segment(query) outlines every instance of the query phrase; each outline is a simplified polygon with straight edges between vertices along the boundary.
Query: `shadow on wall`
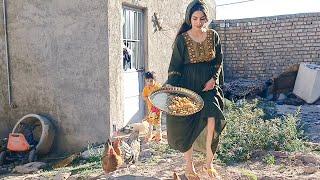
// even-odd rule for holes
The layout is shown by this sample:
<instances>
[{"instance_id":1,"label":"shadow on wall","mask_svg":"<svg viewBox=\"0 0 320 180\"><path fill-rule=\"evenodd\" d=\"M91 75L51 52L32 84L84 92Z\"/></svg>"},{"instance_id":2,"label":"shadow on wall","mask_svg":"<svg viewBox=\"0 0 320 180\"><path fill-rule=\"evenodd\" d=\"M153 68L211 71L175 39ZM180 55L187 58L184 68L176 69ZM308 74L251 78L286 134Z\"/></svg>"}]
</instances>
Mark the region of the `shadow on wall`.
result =
<instances>
[{"instance_id":1,"label":"shadow on wall","mask_svg":"<svg viewBox=\"0 0 320 180\"><path fill-rule=\"evenodd\" d=\"M11 131L11 130L7 125L6 123L1 124L3 123L0 124L1 125L0 134L0 138L6 138ZM6 125L3 125L4 124Z\"/></svg>"},{"instance_id":2,"label":"shadow on wall","mask_svg":"<svg viewBox=\"0 0 320 180\"><path fill-rule=\"evenodd\" d=\"M11 132L14 125L15 124L10 124L10 119L7 112L10 111L10 108L5 101L7 101L7 100L4 93L3 94L3 90L1 94L0 92L0 138L7 138L9 133ZM4 77L1 77L4 74L0 73L0 77L3 78ZM1 83L0 84L5 81L0 80ZM2 71L2 67L0 67L1 70L0 71Z\"/></svg>"}]
</instances>

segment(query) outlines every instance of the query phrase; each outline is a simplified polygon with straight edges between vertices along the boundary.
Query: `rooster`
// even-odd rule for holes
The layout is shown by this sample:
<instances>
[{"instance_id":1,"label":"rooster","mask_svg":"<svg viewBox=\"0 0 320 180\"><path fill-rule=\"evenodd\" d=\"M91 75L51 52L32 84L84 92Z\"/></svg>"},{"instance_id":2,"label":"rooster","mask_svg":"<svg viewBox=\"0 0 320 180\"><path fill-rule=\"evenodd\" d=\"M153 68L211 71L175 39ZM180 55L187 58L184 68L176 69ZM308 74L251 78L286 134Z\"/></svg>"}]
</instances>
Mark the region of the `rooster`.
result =
<instances>
[{"instance_id":1,"label":"rooster","mask_svg":"<svg viewBox=\"0 0 320 180\"><path fill-rule=\"evenodd\" d=\"M132 163L134 163L138 161L140 154L141 146L139 136L139 131L135 131L133 132L132 132L128 138L127 143L131 148L133 158L132 156Z\"/></svg>"},{"instance_id":2,"label":"rooster","mask_svg":"<svg viewBox=\"0 0 320 180\"><path fill-rule=\"evenodd\" d=\"M139 131L136 131L132 132L126 141L123 141L119 138L118 138L113 142L112 143L114 149L118 155L122 157L125 164L129 164L137 162L139 157L140 152L140 148Z\"/></svg>"},{"instance_id":3,"label":"rooster","mask_svg":"<svg viewBox=\"0 0 320 180\"><path fill-rule=\"evenodd\" d=\"M114 171L118 169L123 163L122 157L116 153L116 152L111 143L109 139L108 138L107 144L106 142L105 147L102 158L102 167L105 173L109 173Z\"/></svg>"},{"instance_id":4,"label":"rooster","mask_svg":"<svg viewBox=\"0 0 320 180\"><path fill-rule=\"evenodd\" d=\"M117 169L124 163L128 165L129 164L137 162L140 154L140 148L139 131L135 131L130 134L130 135L127 141L125 142L121 140L123 139L117 138L112 142L108 139L107 144L106 142L105 147L102 159L102 164L103 170L107 173L114 171Z\"/></svg>"}]
</instances>

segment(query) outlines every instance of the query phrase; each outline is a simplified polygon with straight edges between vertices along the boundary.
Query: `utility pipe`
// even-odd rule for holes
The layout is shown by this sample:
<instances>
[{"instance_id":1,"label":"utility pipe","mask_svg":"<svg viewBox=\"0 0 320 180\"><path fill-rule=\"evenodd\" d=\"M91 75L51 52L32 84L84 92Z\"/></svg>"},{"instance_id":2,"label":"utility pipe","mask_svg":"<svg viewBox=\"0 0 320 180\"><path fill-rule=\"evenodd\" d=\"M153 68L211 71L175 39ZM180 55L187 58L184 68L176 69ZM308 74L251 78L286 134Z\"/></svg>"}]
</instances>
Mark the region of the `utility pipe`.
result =
<instances>
[{"instance_id":1,"label":"utility pipe","mask_svg":"<svg viewBox=\"0 0 320 180\"><path fill-rule=\"evenodd\" d=\"M7 30L7 17L6 4L6 0L3 0L3 25L4 29L5 43L6 62L7 68L7 77L8 95L8 101L9 105L11 108L15 108L15 106L12 101L12 89L11 72L10 66L9 49L8 39Z\"/></svg>"}]
</instances>

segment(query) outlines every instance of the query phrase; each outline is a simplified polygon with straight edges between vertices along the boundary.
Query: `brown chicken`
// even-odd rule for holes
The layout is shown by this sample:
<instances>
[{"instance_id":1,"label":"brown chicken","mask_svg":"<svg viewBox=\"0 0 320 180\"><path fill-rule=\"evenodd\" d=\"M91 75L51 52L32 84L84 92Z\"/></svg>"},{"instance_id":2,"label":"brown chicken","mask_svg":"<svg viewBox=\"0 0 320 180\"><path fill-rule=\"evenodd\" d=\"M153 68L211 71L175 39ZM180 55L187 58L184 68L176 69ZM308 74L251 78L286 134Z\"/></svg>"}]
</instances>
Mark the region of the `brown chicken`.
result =
<instances>
[{"instance_id":1,"label":"brown chicken","mask_svg":"<svg viewBox=\"0 0 320 180\"><path fill-rule=\"evenodd\" d=\"M102 167L105 173L109 173L114 171L118 169L123 163L122 157L118 155L115 151L115 150L112 145L109 139L105 145L104 154L103 152L102 161Z\"/></svg>"},{"instance_id":2,"label":"brown chicken","mask_svg":"<svg viewBox=\"0 0 320 180\"><path fill-rule=\"evenodd\" d=\"M117 155L122 156L121 146L122 140L119 138L117 138L113 143L112 141L112 145L114 149L114 151L115 151Z\"/></svg>"},{"instance_id":3,"label":"brown chicken","mask_svg":"<svg viewBox=\"0 0 320 180\"><path fill-rule=\"evenodd\" d=\"M140 152L140 147L139 132L135 131L130 134L130 135L127 141L125 143L121 138L117 138L112 142L108 139L107 144L106 142L105 147L102 159L102 167L106 174L107 173L114 171L120 167L123 163L128 164L134 163L138 161L139 156Z\"/></svg>"}]
</instances>

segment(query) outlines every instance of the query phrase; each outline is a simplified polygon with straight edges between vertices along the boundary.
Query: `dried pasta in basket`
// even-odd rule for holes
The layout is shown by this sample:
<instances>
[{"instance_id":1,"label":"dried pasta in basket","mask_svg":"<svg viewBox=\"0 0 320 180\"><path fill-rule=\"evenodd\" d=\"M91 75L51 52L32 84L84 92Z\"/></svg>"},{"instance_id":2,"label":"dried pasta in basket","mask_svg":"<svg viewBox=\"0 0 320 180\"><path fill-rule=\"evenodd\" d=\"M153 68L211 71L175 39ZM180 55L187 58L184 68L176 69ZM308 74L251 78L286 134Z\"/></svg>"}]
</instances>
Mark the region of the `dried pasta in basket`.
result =
<instances>
[{"instance_id":1,"label":"dried pasta in basket","mask_svg":"<svg viewBox=\"0 0 320 180\"><path fill-rule=\"evenodd\" d=\"M172 113L176 114L187 115L191 113L192 112L196 112L199 108L199 106L195 103L193 102L191 98L187 97L183 97L175 96L174 97L173 96L169 102L168 107L168 108Z\"/></svg>"}]
</instances>

